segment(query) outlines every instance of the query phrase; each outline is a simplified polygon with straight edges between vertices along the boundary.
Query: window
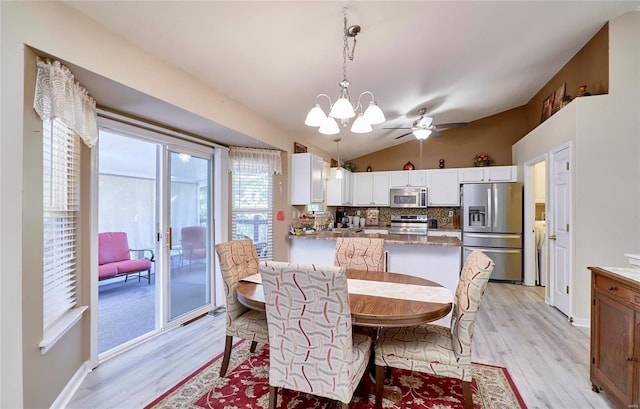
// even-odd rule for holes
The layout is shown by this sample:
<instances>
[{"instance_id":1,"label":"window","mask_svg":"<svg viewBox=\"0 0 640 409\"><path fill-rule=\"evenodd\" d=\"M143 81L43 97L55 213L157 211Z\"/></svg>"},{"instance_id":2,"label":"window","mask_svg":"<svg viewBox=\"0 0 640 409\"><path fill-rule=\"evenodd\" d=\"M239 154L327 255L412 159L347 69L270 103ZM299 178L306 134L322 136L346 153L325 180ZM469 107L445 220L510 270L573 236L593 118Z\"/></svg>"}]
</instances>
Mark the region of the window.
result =
<instances>
[{"instance_id":1,"label":"window","mask_svg":"<svg viewBox=\"0 0 640 409\"><path fill-rule=\"evenodd\" d=\"M43 269L44 279L43 326L45 331L67 312L76 305L76 243L79 206L79 164L80 138L59 120L44 120L43 143L43 222Z\"/></svg>"},{"instance_id":2,"label":"window","mask_svg":"<svg viewBox=\"0 0 640 409\"><path fill-rule=\"evenodd\" d=\"M232 231L233 239L240 239L247 238L252 239L260 259L272 260L273 254L273 174L281 174L281 164L280 151L237 147L231 147L229 155L232 178Z\"/></svg>"},{"instance_id":3,"label":"window","mask_svg":"<svg viewBox=\"0 0 640 409\"><path fill-rule=\"evenodd\" d=\"M260 259L272 259L272 212L273 202L272 197L273 175L269 173L237 170L232 173L232 230L234 239L241 239L248 238L253 240Z\"/></svg>"}]
</instances>

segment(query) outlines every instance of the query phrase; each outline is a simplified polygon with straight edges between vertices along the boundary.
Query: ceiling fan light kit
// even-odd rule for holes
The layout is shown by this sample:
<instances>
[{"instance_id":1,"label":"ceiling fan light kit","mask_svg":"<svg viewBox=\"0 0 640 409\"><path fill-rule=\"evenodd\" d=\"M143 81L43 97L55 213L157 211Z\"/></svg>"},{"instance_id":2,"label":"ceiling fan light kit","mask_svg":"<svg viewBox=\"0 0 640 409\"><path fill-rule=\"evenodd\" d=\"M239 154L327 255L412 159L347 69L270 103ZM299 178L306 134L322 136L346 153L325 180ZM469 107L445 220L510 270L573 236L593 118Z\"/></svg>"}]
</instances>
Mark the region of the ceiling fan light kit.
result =
<instances>
[{"instance_id":1,"label":"ceiling fan light kit","mask_svg":"<svg viewBox=\"0 0 640 409\"><path fill-rule=\"evenodd\" d=\"M417 113L421 116L413 122L411 127L396 127L382 128L385 129L406 129L410 131L394 138L395 139L399 139L408 135L413 134L418 140L422 141L426 139L430 136L440 136L440 131L456 127L467 126L466 122L449 123L441 124L433 124L433 118L426 115L427 108L421 108Z\"/></svg>"},{"instance_id":2,"label":"ceiling fan light kit","mask_svg":"<svg viewBox=\"0 0 640 409\"><path fill-rule=\"evenodd\" d=\"M361 30L360 26L356 25L347 27L347 7L343 7L343 38L344 42L343 51L343 80L339 82L340 90L340 96L333 105L331 99L327 94L319 94L316 98L316 104L309 112L305 120L306 125L314 127L319 127L318 131L323 134L336 134L340 132L340 128L334 119L339 119L343 127L347 126L350 119L356 116L356 112L360 110L356 119L352 125L351 131L355 133L368 133L373 131L372 125L376 125L386 121L384 114L376 102L374 94L370 91L365 91L360 94L355 109L350 101L349 90L350 83L347 79L346 70L347 56L352 62L356 43L356 36ZM329 101L330 110L327 116L320 106L319 99L322 96L326 97ZM369 95L371 100L367 108L362 113L363 105L360 99L365 95ZM353 38L353 47L349 50L348 38Z\"/></svg>"},{"instance_id":3,"label":"ceiling fan light kit","mask_svg":"<svg viewBox=\"0 0 640 409\"><path fill-rule=\"evenodd\" d=\"M417 139L420 140L424 140L426 139L431 135L432 131L428 129L425 129L419 128L412 131L412 132Z\"/></svg>"}]
</instances>

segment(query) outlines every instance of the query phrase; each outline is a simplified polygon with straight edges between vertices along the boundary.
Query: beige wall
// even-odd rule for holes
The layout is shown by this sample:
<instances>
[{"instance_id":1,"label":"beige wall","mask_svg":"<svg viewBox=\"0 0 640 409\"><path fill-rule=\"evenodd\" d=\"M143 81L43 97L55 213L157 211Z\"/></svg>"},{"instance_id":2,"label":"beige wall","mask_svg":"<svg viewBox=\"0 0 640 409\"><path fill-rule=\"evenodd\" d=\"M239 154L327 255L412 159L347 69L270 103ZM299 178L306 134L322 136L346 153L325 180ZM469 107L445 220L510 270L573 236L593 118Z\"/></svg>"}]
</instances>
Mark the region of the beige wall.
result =
<instances>
[{"instance_id":1,"label":"beige wall","mask_svg":"<svg viewBox=\"0 0 640 409\"><path fill-rule=\"evenodd\" d=\"M513 163L511 156L511 146L540 124L543 100L565 82L566 93L574 98L580 85L588 85L587 89L593 94L606 94L609 90L609 66L608 62L609 48L609 35L608 26L606 25L543 87L526 105L469 123L467 127L450 129L443 132L441 137L427 139L423 144L422 166L420 166L420 157L419 142L409 134L405 138L406 142L390 148L352 159L357 166L357 171L364 171L369 164L375 171L392 170L400 170L407 161L411 161L417 168L431 169L438 168L438 159L445 159L446 167L466 167L473 166L473 159L476 154L482 152L487 153L495 161L494 165L509 165Z\"/></svg>"},{"instance_id":2,"label":"beige wall","mask_svg":"<svg viewBox=\"0 0 640 409\"><path fill-rule=\"evenodd\" d=\"M468 167L473 166L474 156L479 153L487 153L494 161L493 165L512 165L511 146L527 132L526 111L522 108L517 108L473 122L467 126L444 131L440 137L431 137L423 142L422 151L422 167L420 163L420 142L410 135L406 135L407 142L402 144L350 160L357 165L356 171L364 171L369 164L374 171L401 170L407 161L411 161L419 169L438 169L439 159L445 159L445 168Z\"/></svg>"}]
</instances>

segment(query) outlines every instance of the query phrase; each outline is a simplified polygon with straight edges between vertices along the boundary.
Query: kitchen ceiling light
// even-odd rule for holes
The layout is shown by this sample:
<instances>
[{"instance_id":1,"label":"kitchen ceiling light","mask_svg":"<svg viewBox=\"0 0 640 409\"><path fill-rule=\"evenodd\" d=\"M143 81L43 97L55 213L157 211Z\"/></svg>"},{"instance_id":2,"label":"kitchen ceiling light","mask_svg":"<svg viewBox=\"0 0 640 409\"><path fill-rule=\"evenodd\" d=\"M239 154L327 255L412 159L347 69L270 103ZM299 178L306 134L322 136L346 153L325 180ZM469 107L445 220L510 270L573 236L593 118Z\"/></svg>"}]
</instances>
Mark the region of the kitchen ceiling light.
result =
<instances>
[{"instance_id":1,"label":"kitchen ceiling light","mask_svg":"<svg viewBox=\"0 0 640 409\"><path fill-rule=\"evenodd\" d=\"M336 179L342 179L343 177L342 166L341 168L340 162L339 143L341 140L341 138L335 138L334 141L336 142L337 148L337 162Z\"/></svg>"},{"instance_id":2,"label":"kitchen ceiling light","mask_svg":"<svg viewBox=\"0 0 640 409\"><path fill-rule=\"evenodd\" d=\"M306 125L314 127L319 127L319 132L325 134L335 134L340 132L340 128L334 119L339 119L343 127L347 126L350 118L356 117L356 111L360 110L358 117L352 126L351 131L355 133L367 133L373 130L371 126L382 123L386 121L384 114L375 100L374 94L370 91L366 91L360 94L357 104L355 108L350 101L349 90L350 83L347 79L346 69L347 57L353 61L355 47L357 42L356 37L361 30L361 26L355 25L348 27L347 22L347 7L343 7L343 79L339 84L340 88L340 96L333 105L331 99L327 94L319 94L316 98L316 104L309 112L305 120ZM330 112L328 117L320 106L318 100L322 95L329 99ZM372 100L366 110L362 113L363 107L360 100L363 95L370 95ZM350 50L348 40L349 38L353 38L353 45ZM336 124L337 130L333 125Z\"/></svg>"}]
</instances>

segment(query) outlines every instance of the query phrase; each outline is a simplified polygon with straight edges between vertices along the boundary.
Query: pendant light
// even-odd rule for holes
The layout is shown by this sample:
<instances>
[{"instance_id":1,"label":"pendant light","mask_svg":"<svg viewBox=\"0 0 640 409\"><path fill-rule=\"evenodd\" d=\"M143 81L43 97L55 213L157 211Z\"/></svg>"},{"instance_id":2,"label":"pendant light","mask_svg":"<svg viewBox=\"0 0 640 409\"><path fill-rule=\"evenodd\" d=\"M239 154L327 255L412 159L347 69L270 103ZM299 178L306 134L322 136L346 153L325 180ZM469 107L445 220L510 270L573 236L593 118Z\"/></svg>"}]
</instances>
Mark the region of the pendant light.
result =
<instances>
[{"instance_id":1,"label":"pendant light","mask_svg":"<svg viewBox=\"0 0 640 409\"><path fill-rule=\"evenodd\" d=\"M341 140L341 138L336 138L335 137L334 142L336 142L337 148L337 158L338 166L336 172L336 179L343 179L343 173L342 168L340 164L339 144L339 143Z\"/></svg>"}]
</instances>

